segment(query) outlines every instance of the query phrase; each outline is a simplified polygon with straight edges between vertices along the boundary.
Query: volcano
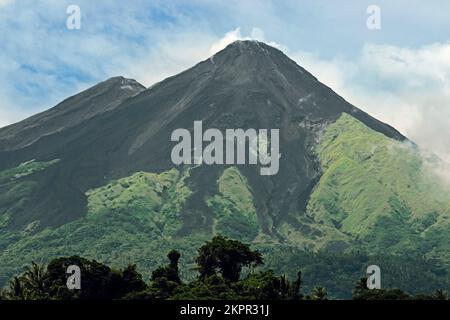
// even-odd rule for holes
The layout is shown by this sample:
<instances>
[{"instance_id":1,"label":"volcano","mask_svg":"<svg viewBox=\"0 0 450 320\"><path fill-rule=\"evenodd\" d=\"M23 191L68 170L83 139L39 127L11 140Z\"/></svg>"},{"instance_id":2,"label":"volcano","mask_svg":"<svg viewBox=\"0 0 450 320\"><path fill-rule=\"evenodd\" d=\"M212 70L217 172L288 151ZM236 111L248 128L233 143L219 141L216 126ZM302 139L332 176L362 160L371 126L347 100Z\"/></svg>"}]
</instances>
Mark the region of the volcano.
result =
<instances>
[{"instance_id":1,"label":"volcano","mask_svg":"<svg viewBox=\"0 0 450 320\"><path fill-rule=\"evenodd\" d=\"M418 148L397 131L350 104L279 50L258 41L237 41L208 59L177 75L164 80L147 89L135 81L120 77L112 78L66 100L50 110L0 130L0 269L5 271L3 281L25 263L38 257L46 259L64 254L76 254L118 264L134 259L146 266L157 264L170 246L190 248L192 244L215 233L264 246L284 246L301 250L340 252L356 250L397 254L407 250L444 262L449 258L450 201L440 185L423 170L425 165ZM203 129L279 129L279 171L274 175L260 175L261 165L239 164L233 165L173 164L170 153L176 144L171 138L173 131L182 128L194 134L195 121L202 121Z\"/></svg>"}]
</instances>

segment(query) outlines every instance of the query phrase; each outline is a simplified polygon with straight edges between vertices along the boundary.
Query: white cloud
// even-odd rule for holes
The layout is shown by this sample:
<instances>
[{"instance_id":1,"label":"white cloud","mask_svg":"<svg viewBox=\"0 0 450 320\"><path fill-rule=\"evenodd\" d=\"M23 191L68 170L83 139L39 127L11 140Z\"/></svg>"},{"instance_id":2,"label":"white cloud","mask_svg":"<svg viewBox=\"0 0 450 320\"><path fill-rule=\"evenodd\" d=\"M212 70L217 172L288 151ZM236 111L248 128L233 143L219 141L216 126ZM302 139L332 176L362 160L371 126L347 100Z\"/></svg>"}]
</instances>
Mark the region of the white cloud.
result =
<instances>
[{"instance_id":1,"label":"white cloud","mask_svg":"<svg viewBox=\"0 0 450 320\"><path fill-rule=\"evenodd\" d=\"M415 49L386 45L365 44L358 59L352 61L336 58L332 60L324 60L314 55L301 52L293 54L294 59L351 103L395 127L419 145L436 153L447 161L450 161L450 124L450 43L436 43Z\"/></svg>"},{"instance_id":2,"label":"white cloud","mask_svg":"<svg viewBox=\"0 0 450 320\"><path fill-rule=\"evenodd\" d=\"M238 28L226 33L223 37L211 45L209 52L211 56L222 50L227 46L232 43L239 40L255 40L259 41L264 42L274 47L281 48L281 45L275 42L267 41L263 30L257 27L253 27L251 31L250 36L242 36L241 32L241 28Z\"/></svg>"},{"instance_id":3,"label":"white cloud","mask_svg":"<svg viewBox=\"0 0 450 320\"><path fill-rule=\"evenodd\" d=\"M210 55L213 55L222 50L227 46L233 42L239 40L250 39L248 38L242 37L240 28L236 28L236 29L226 33L223 38L222 38L217 41L212 45L211 46L209 50Z\"/></svg>"}]
</instances>

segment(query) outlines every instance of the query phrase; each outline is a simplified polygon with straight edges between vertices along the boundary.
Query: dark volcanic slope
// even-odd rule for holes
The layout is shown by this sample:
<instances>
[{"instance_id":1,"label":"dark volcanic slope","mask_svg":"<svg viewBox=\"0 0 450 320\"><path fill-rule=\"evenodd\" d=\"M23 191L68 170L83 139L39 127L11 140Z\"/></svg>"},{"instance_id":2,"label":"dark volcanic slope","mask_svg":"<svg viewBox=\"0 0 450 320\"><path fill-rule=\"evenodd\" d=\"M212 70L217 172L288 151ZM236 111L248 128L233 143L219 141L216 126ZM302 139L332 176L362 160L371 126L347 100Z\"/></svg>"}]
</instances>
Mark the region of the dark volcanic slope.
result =
<instances>
[{"instance_id":1,"label":"dark volcanic slope","mask_svg":"<svg viewBox=\"0 0 450 320\"><path fill-rule=\"evenodd\" d=\"M254 194L257 210L266 232L271 233L270 226L288 218L288 212L303 212L309 195L320 175L320 169L312 150L321 129L344 112L351 114L371 128L393 138L400 140L406 139L393 128L373 118L348 103L277 49L256 41L237 41L209 59L180 74L167 79L114 107L100 107L111 111L85 118L75 123L65 118L70 116L61 110L60 123L64 123L65 130L40 128L37 134L30 130L32 137L41 136L39 140L28 138L18 139L21 147L8 151L16 142L6 133L11 127L0 130L0 139L4 139L0 154L0 170L12 167L31 159L43 160L62 159L59 163L33 177L40 185L39 193L24 207L23 212L13 217L14 227L21 227L37 219L41 221L40 227L62 224L86 214L85 190L105 184L110 179L126 176L137 171L161 171L171 168L170 152L174 144L170 142L171 132L178 127L192 129L194 120L203 120L204 128L279 128L281 160L279 175L267 177L259 176L259 166L241 166L241 171L248 179ZM186 233L195 228L209 228L211 221L211 215L204 203L205 196L216 189L216 179L223 170L223 166L202 166L192 170L189 183L196 192L188 201L183 211L184 227L182 232ZM29 119L16 125L16 128L32 126L36 121ZM66 109L73 107L68 99Z\"/></svg>"},{"instance_id":2,"label":"dark volcanic slope","mask_svg":"<svg viewBox=\"0 0 450 320\"><path fill-rule=\"evenodd\" d=\"M0 151L9 150L14 150L26 147L44 136L59 132L67 128L72 127L92 117L113 109L122 103L124 100L137 94L146 88L134 80L121 77L114 77L98 84L80 93L65 100L53 108L20 122L0 129Z\"/></svg>"}]
</instances>

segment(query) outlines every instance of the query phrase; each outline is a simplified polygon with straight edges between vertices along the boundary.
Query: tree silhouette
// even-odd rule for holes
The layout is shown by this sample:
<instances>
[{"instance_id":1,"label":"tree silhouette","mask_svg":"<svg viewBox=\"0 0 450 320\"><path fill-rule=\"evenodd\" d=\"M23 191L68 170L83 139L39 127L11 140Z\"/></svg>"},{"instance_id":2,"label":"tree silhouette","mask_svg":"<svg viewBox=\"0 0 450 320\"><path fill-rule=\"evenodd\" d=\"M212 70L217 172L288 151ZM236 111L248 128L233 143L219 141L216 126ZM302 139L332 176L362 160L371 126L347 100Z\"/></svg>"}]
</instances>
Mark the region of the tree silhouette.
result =
<instances>
[{"instance_id":1,"label":"tree silhouette","mask_svg":"<svg viewBox=\"0 0 450 320\"><path fill-rule=\"evenodd\" d=\"M301 271L298 271L297 276L297 278L293 284L292 291L292 299L295 300L302 299L303 297L301 293L302 281L302 275Z\"/></svg>"},{"instance_id":2,"label":"tree silhouette","mask_svg":"<svg viewBox=\"0 0 450 320\"><path fill-rule=\"evenodd\" d=\"M433 298L436 300L448 300L448 294L444 291L441 289L437 289L433 295Z\"/></svg>"},{"instance_id":3,"label":"tree silhouette","mask_svg":"<svg viewBox=\"0 0 450 320\"><path fill-rule=\"evenodd\" d=\"M327 300L328 298L328 294L325 288L321 286L316 286L312 291L311 299L314 300Z\"/></svg>"},{"instance_id":4,"label":"tree silhouette","mask_svg":"<svg viewBox=\"0 0 450 320\"><path fill-rule=\"evenodd\" d=\"M48 297L48 286L46 285L46 281L48 277L47 267L43 264L39 264L32 262L31 266L28 266L23 274L20 279L20 281L25 292L31 297L35 299L44 299Z\"/></svg>"},{"instance_id":5,"label":"tree silhouette","mask_svg":"<svg viewBox=\"0 0 450 320\"><path fill-rule=\"evenodd\" d=\"M200 279L204 279L217 273L215 272L220 272L224 279L233 282L238 281L243 267L254 267L263 264L263 259L261 253L258 251L252 251L249 246L238 241L233 240L220 236L216 236L210 241L209 241L198 250L199 254L196 260L200 275Z\"/></svg>"},{"instance_id":6,"label":"tree silhouette","mask_svg":"<svg viewBox=\"0 0 450 320\"><path fill-rule=\"evenodd\" d=\"M25 300L29 297L28 296L25 291L19 277L14 277L9 283L9 288L2 293L2 294L6 299L13 300Z\"/></svg>"},{"instance_id":7,"label":"tree silhouette","mask_svg":"<svg viewBox=\"0 0 450 320\"><path fill-rule=\"evenodd\" d=\"M406 293L399 289L377 289L369 290L367 287L367 278L360 278L355 287L353 291L353 299L356 300L408 300L412 298Z\"/></svg>"},{"instance_id":8,"label":"tree silhouette","mask_svg":"<svg viewBox=\"0 0 450 320\"><path fill-rule=\"evenodd\" d=\"M152 274L152 281L156 281L159 279L163 278L167 279L167 280L175 283L180 284L181 282L179 275L179 271L178 264L180 257L181 256L179 252L175 250L172 250L167 256L169 260L169 265L164 267L160 267L153 271Z\"/></svg>"},{"instance_id":9,"label":"tree silhouette","mask_svg":"<svg viewBox=\"0 0 450 320\"><path fill-rule=\"evenodd\" d=\"M172 249L167 256L169 261L167 265L158 268L152 272L151 282L147 285L133 263L122 269L114 269L104 264L76 256L58 258L51 261L47 266L33 262L22 274L13 278L6 290L0 292L0 299L21 300L38 300L42 299L63 300L79 299L83 300L138 299L156 300L161 299L183 300L210 299L245 300L302 300L302 273L298 271L296 280L290 281L287 275L276 275L273 270L259 271L251 271L241 279L241 272L243 267L254 267L263 264L262 255L257 251L252 251L248 245L218 235L198 249L197 263L200 276L194 280L186 283L180 280L179 267L180 253ZM389 289L369 290L366 285L366 278L361 278L356 284L353 291L353 300L445 300L449 298L444 290L437 290L432 294L420 294L413 297L398 289ZM81 271L81 290L71 290L67 288L67 267L77 265ZM306 298L314 300L328 300L327 289L317 285Z\"/></svg>"}]
</instances>

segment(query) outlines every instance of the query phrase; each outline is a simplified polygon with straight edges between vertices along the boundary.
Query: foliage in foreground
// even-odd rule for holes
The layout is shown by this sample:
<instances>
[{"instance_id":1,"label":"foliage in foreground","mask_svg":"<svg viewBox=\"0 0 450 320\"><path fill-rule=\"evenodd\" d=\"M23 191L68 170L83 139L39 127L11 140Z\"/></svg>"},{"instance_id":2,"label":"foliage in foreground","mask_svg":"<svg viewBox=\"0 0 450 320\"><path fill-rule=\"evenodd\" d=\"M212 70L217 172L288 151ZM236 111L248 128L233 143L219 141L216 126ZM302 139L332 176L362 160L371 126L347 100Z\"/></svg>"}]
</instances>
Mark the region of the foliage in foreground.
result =
<instances>
[{"instance_id":1,"label":"foliage in foreground","mask_svg":"<svg viewBox=\"0 0 450 320\"><path fill-rule=\"evenodd\" d=\"M327 290L321 286L316 286L309 295L302 294L302 273L299 271L295 280L291 281L285 275L277 276L272 270L254 271L255 267L263 264L263 255L257 250L253 250L246 244L217 235L198 249L197 264L198 278L185 284L181 279L179 273L179 262L181 255L176 249L168 253L169 264L153 271L150 283L146 283L136 269L136 265L130 265L123 269L113 269L106 265L93 260L89 260L76 256L54 259L47 265L33 263L20 275L11 280L7 289L0 293L0 299L17 300L77 300L114 299L187 300L229 299L236 300L328 300ZM398 289L368 290L366 286L366 279L362 278L357 283L353 291L353 298L359 300L396 300L421 299L444 300L448 298L444 291L438 289L433 295L420 295L413 297ZM68 290L66 269L72 265L78 265L82 271L81 282L81 290ZM244 267L248 271L246 276L242 276Z\"/></svg>"}]
</instances>

